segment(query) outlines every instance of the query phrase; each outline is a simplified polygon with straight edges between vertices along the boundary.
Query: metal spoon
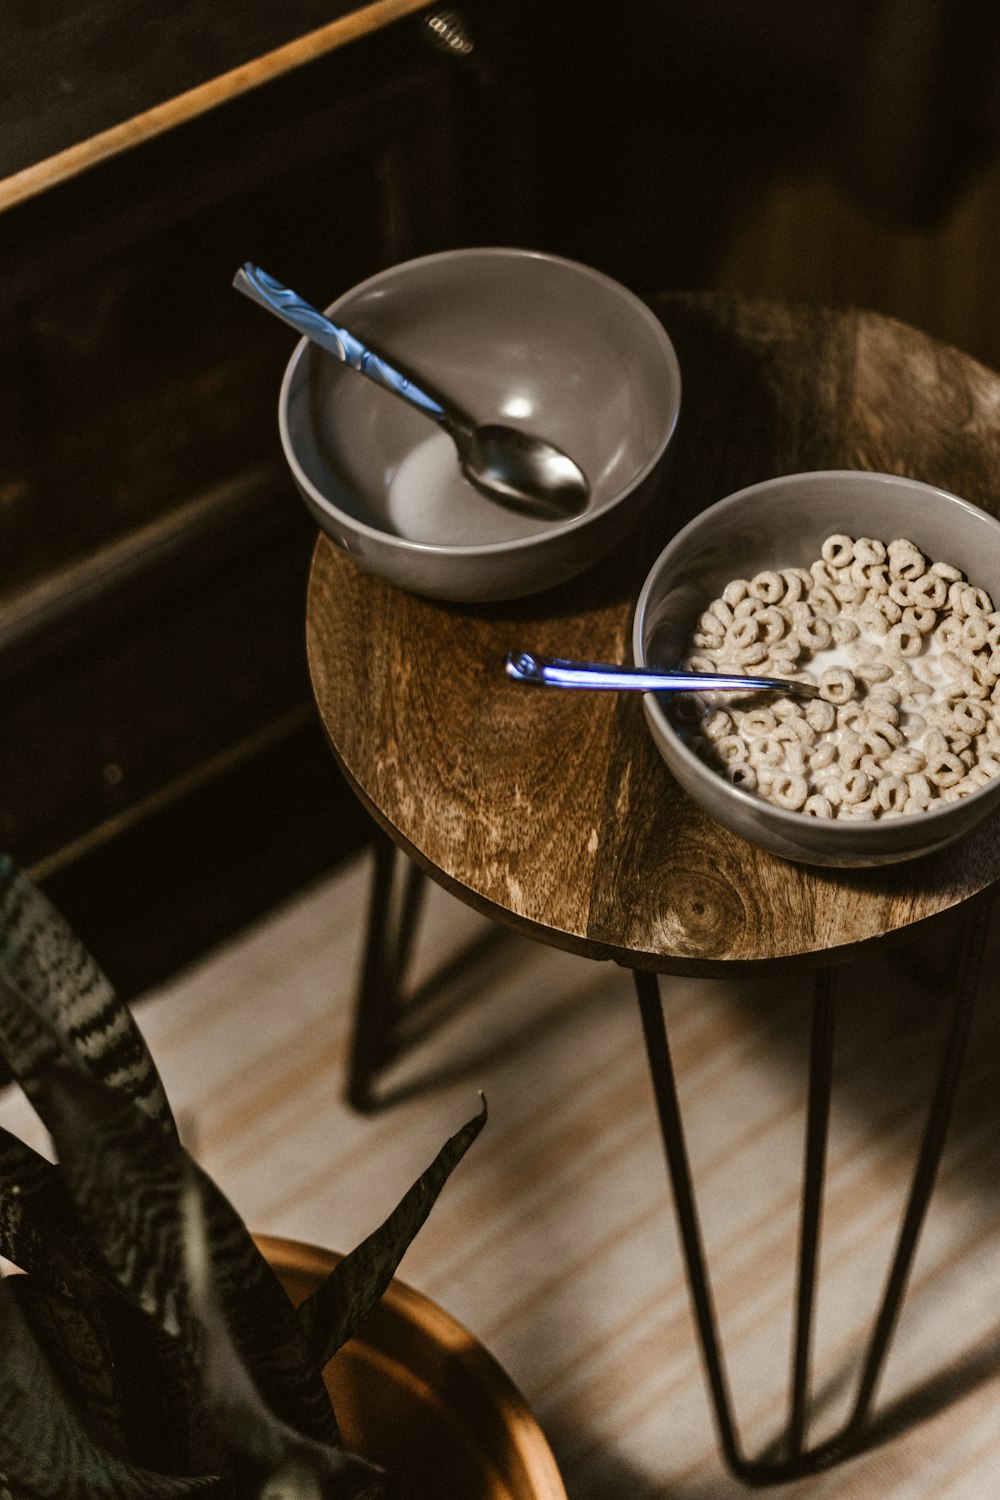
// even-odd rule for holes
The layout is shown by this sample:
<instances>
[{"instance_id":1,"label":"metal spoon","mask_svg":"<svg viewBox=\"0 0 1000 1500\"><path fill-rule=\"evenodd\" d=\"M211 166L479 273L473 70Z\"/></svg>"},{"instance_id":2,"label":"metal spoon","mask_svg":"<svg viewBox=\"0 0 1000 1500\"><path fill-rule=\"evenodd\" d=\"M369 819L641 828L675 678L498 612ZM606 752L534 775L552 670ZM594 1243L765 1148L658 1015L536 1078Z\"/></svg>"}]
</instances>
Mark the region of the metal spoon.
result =
<instances>
[{"instance_id":1,"label":"metal spoon","mask_svg":"<svg viewBox=\"0 0 1000 1500\"><path fill-rule=\"evenodd\" d=\"M623 666L540 656L525 652L509 652L506 657L506 674L517 681L530 684L575 688L663 692L682 691L726 691L745 692L766 690L792 696L815 698L821 696L818 687L803 682L765 677L660 670L633 666Z\"/></svg>"},{"instance_id":2,"label":"metal spoon","mask_svg":"<svg viewBox=\"0 0 1000 1500\"><path fill-rule=\"evenodd\" d=\"M587 478L574 461L554 445L518 429L499 424L477 425L454 405L428 393L346 329L333 323L311 304L249 262L236 273L232 284L241 292L356 371L384 387L439 424L454 441L463 473L483 494L510 508L547 520L565 520L584 510L591 490Z\"/></svg>"}]
</instances>

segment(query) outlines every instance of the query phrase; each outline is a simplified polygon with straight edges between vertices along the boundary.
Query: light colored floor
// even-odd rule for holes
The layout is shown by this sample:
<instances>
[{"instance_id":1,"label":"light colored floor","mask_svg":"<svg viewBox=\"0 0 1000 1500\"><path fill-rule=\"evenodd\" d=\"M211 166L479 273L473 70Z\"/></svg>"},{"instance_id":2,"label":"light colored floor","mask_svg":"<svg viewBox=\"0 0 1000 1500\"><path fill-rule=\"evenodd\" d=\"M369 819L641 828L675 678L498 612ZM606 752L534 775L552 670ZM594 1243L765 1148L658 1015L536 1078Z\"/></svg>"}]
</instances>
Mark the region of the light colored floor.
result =
<instances>
[{"instance_id":1,"label":"light colored floor","mask_svg":"<svg viewBox=\"0 0 1000 1500\"><path fill-rule=\"evenodd\" d=\"M379 1221L444 1139L488 1096L491 1119L403 1264L404 1277L437 1300L490 1346L532 1402L560 1462L571 1500L725 1500L748 1492L725 1473L717 1454L694 1338L630 978L622 972L509 936L465 982L476 999L417 1049L393 1079L410 1095L372 1118L354 1116L342 1102L343 1063L364 918L368 865L359 859L138 1005L136 1012L196 1151L253 1228L347 1249ZM745 984L733 992L704 980L675 980L667 990L671 1034L738 1412L752 1453L773 1437L783 1413L804 1093L805 998L799 981ZM868 1454L782 1494L860 1500L982 1500L1000 1493L1000 1038L990 963L952 1136L882 1391L882 1407L904 1427ZM903 960L867 969L842 998L816 1361L820 1433L843 1411L852 1356L880 1289L936 1048L949 951L939 941L925 943L906 972L906 1001L889 996ZM435 890L422 951L437 958L479 927L478 917ZM0 1122L31 1133L33 1121L17 1095L0 1098Z\"/></svg>"}]
</instances>

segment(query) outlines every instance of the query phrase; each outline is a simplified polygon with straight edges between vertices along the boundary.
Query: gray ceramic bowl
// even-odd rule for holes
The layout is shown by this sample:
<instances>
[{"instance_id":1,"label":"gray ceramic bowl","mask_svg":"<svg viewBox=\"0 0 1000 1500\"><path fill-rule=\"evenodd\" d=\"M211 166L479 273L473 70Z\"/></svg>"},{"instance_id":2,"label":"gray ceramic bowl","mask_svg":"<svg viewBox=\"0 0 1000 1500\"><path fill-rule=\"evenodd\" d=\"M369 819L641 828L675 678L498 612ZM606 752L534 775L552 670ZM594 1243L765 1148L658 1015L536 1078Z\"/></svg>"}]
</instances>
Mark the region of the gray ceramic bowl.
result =
<instances>
[{"instance_id":1,"label":"gray ceramic bowl","mask_svg":"<svg viewBox=\"0 0 1000 1500\"><path fill-rule=\"evenodd\" d=\"M749 487L706 509L675 536L652 567L637 602L633 626L633 654L637 665L676 665L682 657L697 618L730 580L770 569L806 565L818 555L823 539L834 533L874 537L886 542L897 537L911 538L932 562L952 562L1000 605L1000 523L979 508L940 489L896 476L850 470L787 475ZM1000 778L957 801L916 814L863 822L816 818L777 807L733 785L699 759L685 744L667 716L665 699L645 695L646 719L660 753L680 785L718 821L748 840L788 859L824 866L858 867L903 861L936 850L957 839L1000 804Z\"/></svg>"},{"instance_id":2,"label":"gray ceramic bowl","mask_svg":"<svg viewBox=\"0 0 1000 1500\"><path fill-rule=\"evenodd\" d=\"M609 551L633 524L655 486L678 415L681 379L673 346L653 312L621 285L586 266L535 252L487 248L450 251L396 265L352 289L329 307L328 314L456 400L479 421L500 421L535 432L560 446L583 467L593 490L585 513L557 524L527 518L486 499L461 475L450 439L433 422L303 340L293 352L280 392L279 423L285 454L302 497L321 529L365 568L411 591L451 600L488 601L530 594L566 580Z\"/></svg>"}]
</instances>

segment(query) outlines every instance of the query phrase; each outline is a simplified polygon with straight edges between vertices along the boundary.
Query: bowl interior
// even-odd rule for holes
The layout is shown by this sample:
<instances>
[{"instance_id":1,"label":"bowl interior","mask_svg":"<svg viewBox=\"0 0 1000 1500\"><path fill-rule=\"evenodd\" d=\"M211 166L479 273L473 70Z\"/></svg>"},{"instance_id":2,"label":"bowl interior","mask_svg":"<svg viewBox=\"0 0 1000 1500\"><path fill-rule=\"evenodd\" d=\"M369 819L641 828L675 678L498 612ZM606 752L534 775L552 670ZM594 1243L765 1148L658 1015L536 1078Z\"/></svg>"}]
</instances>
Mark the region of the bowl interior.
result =
<instances>
[{"instance_id":1,"label":"bowl interior","mask_svg":"<svg viewBox=\"0 0 1000 1500\"><path fill-rule=\"evenodd\" d=\"M330 315L460 405L479 422L498 421L536 433L563 448L585 469L592 488L588 514L606 506L639 481L660 456L676 420L680 385L670 341L651 312L627 290L597 272L571 262L527 252L486 250L449 252L396 266L349 292L329 308ZM313 347L302 345L293 356L282 393L291 456L318 497L363 525L422 543L480 546L552 530L552 524L521 516L483 498L460 474L451 440L430 421Z\"/></svg>"}]
</instances>

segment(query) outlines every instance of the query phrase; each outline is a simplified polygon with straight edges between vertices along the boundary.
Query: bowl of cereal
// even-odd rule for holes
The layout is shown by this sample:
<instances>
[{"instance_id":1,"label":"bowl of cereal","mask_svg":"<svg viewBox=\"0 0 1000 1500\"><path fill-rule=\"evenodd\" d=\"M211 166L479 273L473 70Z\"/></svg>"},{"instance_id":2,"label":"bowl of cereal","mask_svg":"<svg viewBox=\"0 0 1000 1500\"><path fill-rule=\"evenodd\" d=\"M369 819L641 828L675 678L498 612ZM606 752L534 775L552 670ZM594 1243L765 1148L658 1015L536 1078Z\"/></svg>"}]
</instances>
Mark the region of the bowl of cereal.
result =
<instances>
[{"instance_id":1,"label":"bowl of cereal","mask_svg":"<svg viewBox=\"0 0 1000 1500\"><path fill-rule=\"evenodd\" d=\"M632 627L635 664L799 678L819 685L821 697L812 700L758 693L648 694L643 699L649 729L666 764L683 789L728 829L780 856L826 867L862 867L913 859L952 843L1000 805L1000 608L1000 522L973 504L927 484L893 475L843 470L788 475L743 489L706 509L676 535L656 560L640 592Z\"/></svg>"}]
</instances>

